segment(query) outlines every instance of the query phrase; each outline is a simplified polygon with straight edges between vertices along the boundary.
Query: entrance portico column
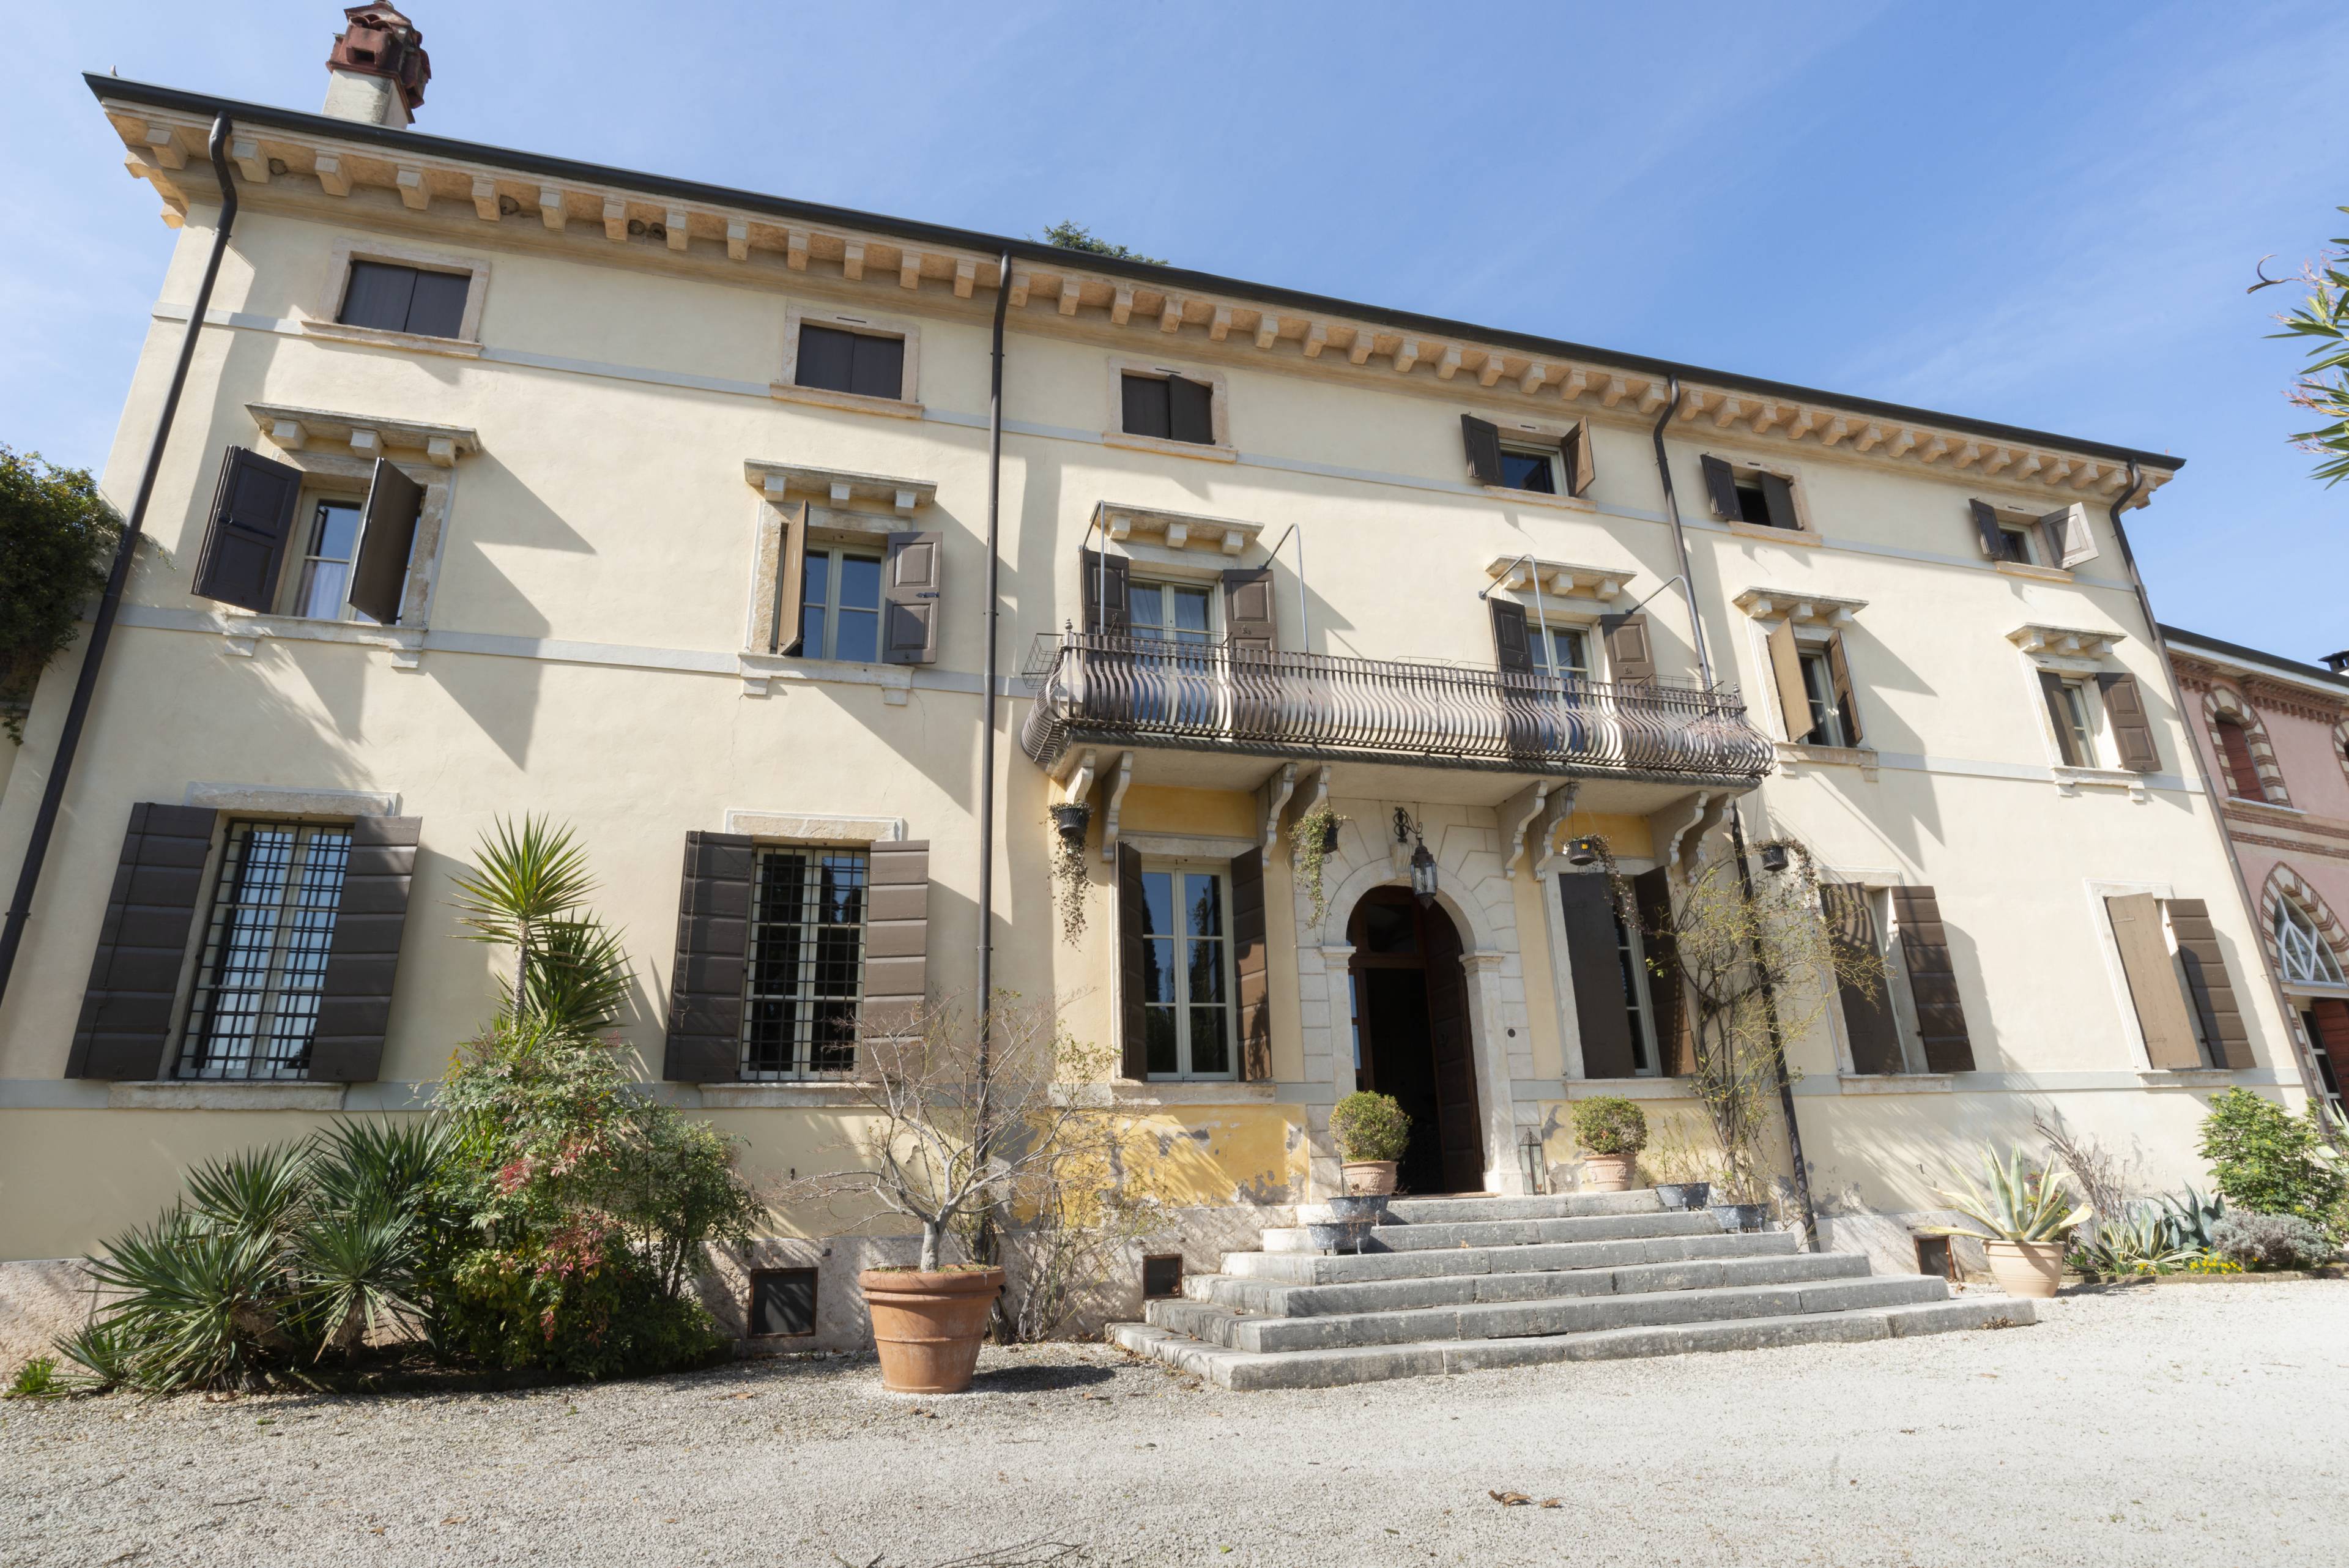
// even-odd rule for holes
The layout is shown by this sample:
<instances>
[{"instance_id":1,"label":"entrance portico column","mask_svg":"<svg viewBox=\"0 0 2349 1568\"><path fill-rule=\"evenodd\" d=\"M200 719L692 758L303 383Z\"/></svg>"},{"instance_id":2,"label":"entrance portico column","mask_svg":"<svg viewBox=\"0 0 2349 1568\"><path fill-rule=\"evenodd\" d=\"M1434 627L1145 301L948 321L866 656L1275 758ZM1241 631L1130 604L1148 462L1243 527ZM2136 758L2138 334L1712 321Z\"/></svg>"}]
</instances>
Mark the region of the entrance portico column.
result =
<instances>
[{"instance_id":1,"label":"entrance portico column","mask_svg":"<svg viewBox=\"0 0 2349 1568\"><path fill-rule=\"evenodd\" d=\"M1508 1013L1503 971L1508 954L1493 950L1464 952L1460 961L1464 972L1480 1116L1486 1190L1517 1196L1526 1193L1526 1180L1516 1158L1516 1134L1509 1044L1503 1034L1503 1020Z\"/></svg>"},{"instance_id":2,"label":"entrance portico column","mask_svg":"<svg viewBox=\"0 0 2349 1568\"><path fill-rule=\"evenodd\" d=\"M1342 1190L1337 1152L1328 1132L1329 1115L1337 1101L1356 1089L1350 963L1355 949L1350 943L1322 944L1318 950L1322 973L1319 995L1315 994L1311 976L1300 974L1301 1012L1303 1015L1304 1079L1309 1085L1329 1086L1320 1104L1309 1106L1309 1196L1318 1201Z\"/></svg>"}]
</instances>

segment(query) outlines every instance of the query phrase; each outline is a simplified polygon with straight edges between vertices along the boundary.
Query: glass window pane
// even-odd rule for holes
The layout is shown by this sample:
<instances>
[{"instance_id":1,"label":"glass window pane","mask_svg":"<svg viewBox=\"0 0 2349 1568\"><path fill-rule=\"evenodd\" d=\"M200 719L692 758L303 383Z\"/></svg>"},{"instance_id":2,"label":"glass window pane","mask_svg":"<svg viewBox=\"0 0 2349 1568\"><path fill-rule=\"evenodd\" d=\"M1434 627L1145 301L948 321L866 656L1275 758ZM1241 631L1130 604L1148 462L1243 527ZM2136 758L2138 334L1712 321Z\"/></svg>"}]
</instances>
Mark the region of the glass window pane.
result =
<instances>
[{"instance_id":1,"label":"glass window pane","mask_svg":"<svg viewBox=\"0 0 2349 1568\"><path fill-rule=\"evenodd\" d=\"M351 556L359 526L360 509L358 505L324 501L316 507L308 555L333 560L347 561Z\"/></svg>"},{"instance_id":2,"label":"glass window pane","mask_svg":"<svg viewBox=\"0 0 2349 1568\"><path fill-rule=\"evenodd\" d=\"M186 1077L295 1077L305 1071L348 854L347 829L263 823L232 824L198 976L186 1052L176 1071Z\"/></svg>"},{"instance_id":3,"label":"glass window pane","mask_svg":"<svg viewBox=\"0 0 2349 1568\"><path fill-rule=\"evenodd\" d=\"M1143 934L1148 935L1172 935L1177 929L1174 916L1174 874L1164 871L1145 871L1142 877L1143 906L1142 914Z\"/></svg>"},{"instance_id":4,"label":"glass window pane","mask_svg":"<svg viewBox=\"0 0 2349 1568\"><path fill-rule=\"evenodd\" d=\"M742 1072L752 1076L778 1077L852 1071L862 992L863 923L869 865L862 853L777 848L761 851L755 878L745 990Z\"/></svg>"},{"instance_id":5,"label":"glass window pane","mask_svg":"<svg viewBox=\"0 0 2349 1568\"><path fill-rule=\"evenodd\" d=\"M1589 664L1586 634L1578 629L1561 629L1555 632L1560 673L1586 680L1589 675Z\"/></svg>"},{"instance_id":6,"label":"glass window pane","mask_svg":"<svg viewBox=\"0 0 2349 1568\"><path fill-rule=\"evenodd\" d=\"M818 659L827 657L824 638L825 615L823 609L811 605L802 608L801 621L801 657Z\"/></svg>"},{"instance_id":7,"label":"glass window pane","mask_svg":"<svg viewBox=\"0 0 2349 1568\"><path fill-rule=\"evenodd\" d=\"M1225 1074L1231 1070L1228 1009L1219 1006L1195 1006L1189 1009L1191 1072L1200 1075Z\"/></svg>"},{"instance_id":8,"label":"glass window pane","mask_svg":"<svg viewBox=\"0 0 2349 1568\"><path fill-rule=\"evenodd\" d=\"M1503 481L1505 487L1547 493L1556 493L1551 461L1547 454L1518 452L1504 449L1502 455Z\"/></svg>"},{"instance_id":9,"label":"glass window pane","mask_svg":"<svg viewBox=\"0 0 2349 1568\"><path fill-rule=\"evenodd\" d=\"M1175 629L1185 632L1194 632L1203 636L1208 631L1210 624L1210 591L1203 588L1177 587L1173 592Z\"/></svg>"},{"instance_id":10,"label":"glass window pane","mask_svg":"<svg viewBox=\"0 0 2349 1568\"><path fill-rule=\"evenodd\" d=\"M843 555L840 561L840 589L837 602L841 608L877 609L881 602L882 582L882 563L878 557Z\"/></svg>"},{"instance_id":11,"label":"glass window pane","mask_svg":"<svg viewBox=\"0 0 2349 1568\"><path fill-rule=\"evenodd\" d=\"M1170 1006L1150 1006L1144 1012L1145 1069L1152 1074L1173 1074L1180 1071L1177 1049L1176 1011Z\"/></svg>"},{"instance_id":12,"label":"glass window pane","mask_svg":"<svg viewBox=\"0 0 2349 1568\"><path fill-rule=\"evenodd\" d=\"M345 562L313 559L304 562L293 613L303 618L332 619L339 616L347 588L348 566Z\"/></svg>"},{"instance_id":13,"label":"glass window pane","mask_svg":"<svg viewBox=\"0 0 2349 1568\"><path fill-rule=\"evenodd\" d=\"M1189 931L1193 936L1217 937L1223 935L1221 892L1221 879L1214 875L1193 873L1185 877Z\"/></svg>"},{"instance_id":14,"label":"glass window pane","mask_svg":"<svg viewBox=\"0 0 2349 1568\"><path fill-rule=\"evenodd\" d=\"M1149 1003L1172 1003L1174 1000L1174 944L1173 937L1158 939L1146 939L1141 943L1143 964L1142 996Z\"/></svg>"},{"instance_id":15,"label":"glass window pane","mask_svg":"<svg viewBox=\"0 0 2349 1568\"><path fill-rule=\"evenodd\" d=\"M1223 944L1218 941L1194 939L1188 945L1188 999L1195 1003L1222 1002L1226 1000L1224 985L1224 965Z\"/></svg>"},{"instance_id":16,"label":"glass window pane","mask_svg":"<svg viewBox=\"0 0 2349 1568\"><path fill-rule=\"evenodd\" d=\"M824 607L829 603L832 557L828 553L811 552L805 556L802 604L812 607Z\"/></svg>"},{"instance_id":17,"label":"glass window pane","mask_svg":"<svg viewBox=\"0 0 2349 1568\"><path fill-rule=\"evenodd\" d=\"M838 616L832 658L843 660L870 662L877 659L879 618L876 612L864 610L843 610Z\"/></svg>"},{"instance_id":18,"label":"glass window pane","mask_svg":"<svg viewBox=\"0 0 2349 1568\"><path fill-rule=\"evenodd\" d=\"M1132 583L1129 588L1129 608L1131 624L1138 630L1144 628L1157 629L1166 624L1162 588L1155 584Z\"/></svg>"}]
</instances>

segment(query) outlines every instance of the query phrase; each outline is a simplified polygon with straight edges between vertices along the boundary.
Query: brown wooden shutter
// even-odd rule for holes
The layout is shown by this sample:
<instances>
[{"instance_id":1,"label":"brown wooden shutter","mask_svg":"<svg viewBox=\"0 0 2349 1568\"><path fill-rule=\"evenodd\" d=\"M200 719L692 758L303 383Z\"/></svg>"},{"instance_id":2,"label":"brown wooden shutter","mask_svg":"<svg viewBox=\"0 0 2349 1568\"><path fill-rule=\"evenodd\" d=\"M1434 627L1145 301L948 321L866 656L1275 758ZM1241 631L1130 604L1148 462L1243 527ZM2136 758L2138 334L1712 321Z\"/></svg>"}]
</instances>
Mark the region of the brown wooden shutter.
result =
<instances>
[{"instance_id":1,"label":"brown wooden shutter","mask_svg":"<svg viewBox=\"0 0 2349 1568\"><path fill-rule=\"evenodd\" d=\"M1628 1077L1634 1074L1635 1062L1609 878L1600 874L1568 874L1557 877L1570 976L1582 1051L1584 1076L1591 1078Z\"/></svg>"},{"instance_id":2,"label":"brown wooden shutter","mask_svg":"<svg viewBox=\"0 0 2349 1568\"><path fill-rule=\"evenodd\" d=\"M750 836L696 831L687 834L663 1075L666 1080L694 1083L734 1081L740 1075L752 880L756 865L755 843Z\"/></svg>"},{"instance_id":3,"label":"brown wooden shutter","mask_svg":"<svg viewBox=\"0 0 2349 1568\"><path fill-rule=\"evenodd\" d=\"M1561 443L1566 493L1578 498L1587 493L1595 478L1595 465L1588 421L1585 420L1578 422Z\"/></svg>"},{"instance_id":4,"label":"brown wooden shutter","mask_svg":"<svg viewBox=\"0 0 2349 1568\"><path fill-rule=\"evenodd\" d=\"M2264 790L2244 726L2234 720L2221 718L2214 723L2230 793L2235 797L2257 801L2264 799Z\"/></svg>"},{"instance_id":5,"label":"brown wooden shutter","mask_svg":"<svg viewBox=\"0 0 2349 1568\"><path fill-rule=\"evenodd\" d=\"M1271 567L1227 570L1222 574L1225 628L1227 640L1233 648L1268 655L1277 649L1276 606Z\"/></svg>"},{"instance_id":6,"label":"brown wooden shutter","mask_svg":"<svg viewBox=\"0 0 2349 1568\"><path fill-rule=\"evenodd\" d=\"M1826 648L1831 680L1847 746L1857 747L1863 743L1863 733L1858 719L1855 690L1848 666L1843 634L1838 632L1832 635Z\"/></svg>"},{"instance_id":7,"label":"brown wooden shutter","mask_svg":"<svg viewBox=\"0 0 2349 1568\"><path fill-rule=\"evenodd\" d=\"M1778 474L1761 472L1757 476L1764 501L1767 526L1790 531L1800 531L1800 522L1794 502L1790 482Z\"/></svg>"},{"instance_id":8,"label":"brown wooden shutter","mask_svg":"<svg viewBox=\"0 0 2349 1568\"><path fill-rule=\"evenodd\" d=\"M938 659L943 587L943 534L935 530L889 534L885 574L885 627L882 653L885 664L932 664Z\"/></svg>"},{"instance_id":9,"label":"brown wooden shutter","mask_svg":"<svg viewBox=\"0 0 2349 1568\"><path fill-rule=\"evenodd\" d=\"M1469 414L1462 414L1462 423L1467 466L1472 477L1477 483L1498 486L1504 483L1499 430L1495 424Z\"/></svg>"},{"instance_id":10,"label":"brown wooden shutter","mask_svg":"<svg viewBox=\"0 0 2349 1568\"><path fill-rule=\"evenodd\" d=\"M1996 511L1990 504L1973 499L1970 504L1971 516L1977 530L1979 545L1983 555L1993 560L2004 559L2005 556L2004 535Z\"/></svg>"},{"instance_id":11,"label":"brown wooden shutter","mask_svg":"<svg viewBox=\"0 0 2349 1568\"><path fill-rule=\"evenodd\" d=\"M1212 386L1175 375L1167 379L1169 408L1169 433L1172 440L1200 444L1211 444L1215 441L1212 417Z\"/></svg>"},{"instance_id":12,"label":"brown wooden shutter","mask_svg":"<svg viewBox=\"0 0 2349 1568\"><path fill-rule=\"evenodd\" d=\"M2107 897L2105 902L2151 1066L2161 1069L2195 1068L2204 1064L2163 929L2160 903L2149 894Z\"/></svg>"},{"instance_id":13,"label":"brown wooden shutter","mask_svg":"<svg viewBox=\"0 0 2349 1568\"><path fill-rule=\"evenodd\" d=\"M316 1081L358 1083L378 1079L420 833L419 818L367 816L351 823L349 852L322 981L318 1014L309 1058L308 1076Z\"/></svg>"},{"instance_id":14,"label":"brown wooden shutter","mask_svg":"<svg viewBox=\"0 0 2349 1568\"><path fill-rule=\"evenodd\" d=\"M779 506L776 581L767 635L767 648L770 654L793 654L801 651L809 505L806 502Z\"/></svg>"},{"instance_id":15,"label":"brown wooden shutter","mask_svg":"<svg viewBox=\"0 0 2349 1568\"><path fill-rule=\"evenodd\" d=\"M193 593L263 614L274 611L284 557L303 481L299 471L233 445L226 450L207 529L198 560Z\"/></svg>"},{"instance_id":16,"label":"brown wooden shutter","mask_svg":"<svg viewBox=\"0 0 2349 1568\"><path fill-rule=\"evenodd\" d=\"M1533 672L1531 637L1526 612L1522 605L1495 597L1487 600L1497 669L1504 675L1530 676Z\"/></svg>"},{"instance_id":17,"label":"brown wooden shutter","mask_svg":"<svg viewBox=\"0 0 2349 1568\"><path fill-rule=\"evenodd\" d=\"M1766 639L1774 680L1789 741L1798 743L1807 742L1816 729L1800 659L1800 649L1791 617L1774 625Z\"/></svg>"},{"instance_id":18,"label":"brown wooden shutter","mask_svg":"<svg viewBox=\"0 0 2349 1568\"><path fill-rule=\"evenodd\" d=\"M908 1036L919 1031L927 1007L926 947L930 888L927 841L902 840L874 843L869 846L862 1021L867 1027L891 1035Z\"/></svg>"},{"instance_id":19,"label":"brown wooden shutter","mask_svg":"<svg viewBox=\"0 0 2349 1568\"><path fill-rule=\"evenodd\" d=\"M1840 1003L1856 1075L1886 1075L1902 1072L1906 1068L1887 976L1883 972L1883 944L1864 885L1821 882L1818 891L1831 945L1841 956L1877 965L1878 981L1872 988L1855 984L1849 977L1837 975Z\"/></svg>"},{"instance_id":20,"label":"brown wooden shutter","mask_svg":"<svg viewBox=\"0 0 2349 1568\"><path fill-rule=\"evenodd\" d=\"M1131 628L1128 557L1088 551L1080 552L1082 572L1081 590L1086 631L1115 637L1128 636Z\"/></svg>"},{"instance_id":21,"label":"brown wooden shutter","mask_svg":"<svg viewBox=\"0 0 2349 1568\"><path fill-rule=\"evenodd\" d=\"M1716 517L1733 521L1742 519L1742 509L1736 491L1734 472L1727 461L1707 454L1701 457L1701 465L1711 506Z\"/></svg>"},{"instance_id":22,"label":"brown wooden shutter","mask_svg":"<svg viewBox=\"0 0 2349 1568\"><path fill-rule=\"evenodd\" d=\"M375 462L352 565L347 601L353 607L386 626L398 623L408 576L408 566L424 493L423 488L389 461L378 458Z\"/></svg>"},{"instance_id":23,"label":"brown wooden shutter","mask_svg":"<svg viewBox=\"0 0 2349 1568\"><path fill-rule=\"evenodd\" d=\"M1677 952L1677 936L1668 875L1661 867L1631 878L1648 971L1646 980L1662 1075L1685 1077L1695 1071L1694 1041L1684 981Z\"/></svg>"},{"instance_id":24,"label":"brown wooden shutter","mask_svg":"<svg viewBox=\"0 0 2349 1568\"><path fill-rule=\"evenodd\" d=\"M148 1080L161 1076L173 1011L218 815L209 809L142 803L132 806L64 1075L72 1079Z\"/></svg>"},{"instance_id":25,"label":"brown wooden shutter","mask_svg":"<svg viewBox=\"0 0 2349 1568\"><path fill-rule=\"evenodd\" d=\"M1934 1073L1973 1072L1975 1063L1936 893L1931 887L1901 887L1891 891L1901 956L1916 1012L1927 1071Z\"/></svg>"},{"instance_id":26,"label":"brown wooden shutter","mask_svg":"<svg viewBox=\"0 0 2349 1568\"><path fill-rule=\"evenodd\" d=\"M1658 674L1650 639L1647 618L1643 614L1604 616L1599 622L1608 648L1609 681L1616 684L1655 682Z\"/></svg>"},{"instance_id":27,"label":"brown wooden shutter","mask_svg":"<svg viewBox=\"0 0 2349 1568\"><path fill-rule=\"evenodd\" d=\"M2039 678L2047 710L2053 723L2060 758L2066 766L2083 766L2083 759L2079 757L2063 691L2064 682L2059 675L2052 671L2041 670Z\"/></svg>"},{"instance_id":28,"label":"brown wooden shutter","mask_svg":"<svg viewBox=\"0 0 2349 1568\"><path fill-rule=\"evenodd\" d=\"M1237 1025L1240 1046L1240 1076L1249 1082L1269 1081L1273 1077L1268 998L1268 951L1263 851L1258 846L1233 858L1228 866L1232 894L1232 929L1237 988Z\"/></svg>"},{"instance_id":29,"label":"brown wooden shutter","mask_svg":"<svg viewBox=\"0 0 2349 1568\"><path fill-rule=\"evenodd\" d=\"M2168 900L2166 909L2188 985L2217 1062L2211 1064L2244 1070L2255 1065L2249 1047L2247 1032L2216 933L2204 901L2194 898Z\"/></svg>"},{"instance_id":30,"label":"brown wooden shutter","mask_svg":"<svg viewBox=\"0 0 2349 1568\"><path fill-rule=\"evenodd\" d=\"M1429 1026L1428 1047L1433 1069L1437 1125L1446 1191L1475 1192L1486 1187L1473 1038L1468 1026L1469 1006L1462 942L1458 929L1450 919L1431 919L1422 923Z\"/></svg>"},{"instance_id":31,"label":"brown wooden shutter","mask_svg":"<svg viewBox=\"0 0 2349 1568\"><path fill-rule=\"evenodd\" d=\"M1167 440L1171 430L1170 393L1167 379L1162 377L1125 373L1121 376L1121 430L1125 433Z\"/></svg>"},{"instance_id":32,"label":"brown wooden shutter","mask_svg":"<svg viewBox=\"0 0 2349 1568\"><path fill-rule=\"evenodd\" d=\"M1120 969L1119 1012L1122 1078L1139 1081L1148 1077L1145 996L1144 907L1141 854L1130 845L1120 844L1117 853L1117 936Z\"/></svg>"},{"instance_id":33,"label":"brown wooden shutter","mask_svg":"<svg viewBox=\"0 0 2349 1568\"><path fill-rule=\"evenodd\" d=\"M2159 760L2151 723L2137 679L2127 674L2099 674L2097 683L2108 722L2121 756L2121 766L2130 771L2147 774L2158 771ZM2252 769L2252 779L2257 780L2256 768Z\"/></svg>"},{"instance_id":34,"label":"brown wooden shutter","mask_svg":"<svg viewBox=\"0 0 2349 1568\"><path fill-rule=\"evenodd\" d=\"M2077 503L2042 516L2039 522L2044 536L2058 553L2058 564L2065 569L2097 556L2098 552L2085 506Z\"/></svg>"}]
</instances>

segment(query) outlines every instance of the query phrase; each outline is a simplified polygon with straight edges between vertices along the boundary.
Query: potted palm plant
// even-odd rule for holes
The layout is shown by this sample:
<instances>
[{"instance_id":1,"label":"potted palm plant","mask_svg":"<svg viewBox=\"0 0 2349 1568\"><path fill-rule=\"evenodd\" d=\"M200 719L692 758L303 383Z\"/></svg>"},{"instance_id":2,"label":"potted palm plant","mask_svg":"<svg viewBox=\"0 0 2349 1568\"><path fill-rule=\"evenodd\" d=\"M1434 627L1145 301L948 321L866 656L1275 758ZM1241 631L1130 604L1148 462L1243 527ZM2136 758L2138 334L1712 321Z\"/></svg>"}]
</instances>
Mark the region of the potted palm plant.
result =
<instances>
[{"instance_id":1,"label":"potted palm plant","mask_svg":"<svg viewBox=\"0 0 2349 1568\"><path fill-rule=\"evenodd\" d=\"M1578 1140L1585 1151L1582 1186L1588 1190L1603 1193L1629 1190L1639 1154L1648 1142L1648 1127L1644 1114L1634 1101L1617 1096L1601 1096L1576 1102L1572 1112Z\"/></svg>"},{"instance_id":2,"label":"potted palm plant","mask_svg":"<svg viewBox=\"0 0 2349 1568\"><path fill-rule=\"evenodd\" d=\"M1953 1172L1964 1191L1939 1190L1953 1208L1982 1227L1925 1227L1922 1233L1970 1237L1982 1241L1993 1280L2009 1294L2045 1299L2057 1294L2069 1235L2093 1215L2089 1204L2072 1205L2054 1169L2030 1169L2019 1147L2011 1148L2003 1163L1992 1147L1985 1146L1982 1157L1988 1189L1979 1189L1963 1171Z\"/></svg>"},{"instance_id":3,"label":"potted palm plant","mask_svg":"<svg viewBox=\"0 0 2349 1568\"><path fill-rule=\"evenodd\" d=\"M1411 1119L1392 1096L1359 1090L1341 1099L1331 1113L1330 1129L1340 1156L1346 1193L1355 1196L1383 1196L1395 1191L1397 1163L1408 1147Z\"/></svg>"}]
</instances>

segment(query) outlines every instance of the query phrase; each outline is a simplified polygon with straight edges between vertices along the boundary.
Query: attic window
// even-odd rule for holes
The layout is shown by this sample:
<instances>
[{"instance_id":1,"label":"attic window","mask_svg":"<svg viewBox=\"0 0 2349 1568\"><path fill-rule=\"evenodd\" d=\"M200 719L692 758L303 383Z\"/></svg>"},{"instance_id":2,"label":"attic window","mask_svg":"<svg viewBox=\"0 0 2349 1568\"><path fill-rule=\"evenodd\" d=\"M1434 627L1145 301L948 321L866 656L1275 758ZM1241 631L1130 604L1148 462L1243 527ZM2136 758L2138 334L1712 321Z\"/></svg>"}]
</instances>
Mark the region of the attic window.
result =
<instances>
[{"instance_id":1,"label":"attic window","mask_svg":"<svg viewBox=\"0 0 2349 1568\"><path fill-rule=\"evenodd\" d=\"M1200 444L1213 444L1213 387L1174 373L1152 374L1126 371L1121 377L1123 431L1128 434Z\"/></svg>"},{"instance_id":2,"label":"attic window","mask_svg":"<svg viewBox=\"0 0 2349 1568\"><path fill-rule=\"evenodd\" d=\"M795 380L797 386L895 400L903 398L905 345L902 337L854 332L804 322L800 328Z\"/></svg>"},{"instance_id":3,"label":"attic window","mask_svg":"<svg viewBox=\"0 0 2349 1568\"><path fill-rule=\"evenodd\" d=\"M336 320L342 325L450 338L460 337L471 275L356 259L350 265L348 280Z\"/></svg>"},{"instance_id":4,"label":"attic window","mask_svg":"<svg viewBox=\"0 0 2349 1568\"><path fill-rule=\"evenodd\" d=\"M1714 514L1723 520L1754 527L1801 532L1803 526L1795 504L1793 481L1779 473L1706 454L1701 458L1708 498Z\"/></svg>"}]
</instances>

